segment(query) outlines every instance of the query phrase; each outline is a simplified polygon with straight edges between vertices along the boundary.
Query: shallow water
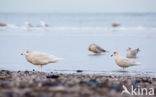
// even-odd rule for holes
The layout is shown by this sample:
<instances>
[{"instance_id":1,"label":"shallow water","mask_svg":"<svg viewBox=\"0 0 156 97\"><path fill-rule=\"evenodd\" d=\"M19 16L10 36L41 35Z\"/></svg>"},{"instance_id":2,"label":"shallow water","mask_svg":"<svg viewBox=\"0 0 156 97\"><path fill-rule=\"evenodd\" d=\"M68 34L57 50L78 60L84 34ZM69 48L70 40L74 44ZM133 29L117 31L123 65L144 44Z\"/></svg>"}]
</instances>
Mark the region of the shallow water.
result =
<instances>
[{"instance_id":1,"label":"shallow water","mask_svg":"<svg viewBox=\"0 0 156 97\"><path fill-rule=\"evenodd\" d=\"M24 57L19 54L27 49L34 51L39 51L49 53L54 55L58 57L64 58L64 60L60 62L52 64L47 65L43 67L43 71L47 72L51 72L55 71L60 72L76 72L73 70L83 70L87 72L112 72L121 70L121 68L116 65L113 57L109 56L116 50L120 52L122 56L126 56L126 50L128 47L135 48L141 48L137 58L131 60L136 60L142 64L139 66L131 67L126 69L127 71L132 72L155 72L156 67L155 63L155 59L156 51L155 53L156 45L155 47L156 37L156 17L155 19L156 14L151 14L147 15L145 14L141 15L137 14L118 14L114 15L110 14L105 15L93 14L89 15L83 14L66 14L62 15L56 14L50 15L53 17L48 17L48 14L41 15L31 14L26 18L27 14L2 14L1 12L0 17L1 17L0 21L7 23L9 25L6 27L0 28L0 42L1 46L0 51L0 69L19 70L31 70L35 69L38 70L38 67L31 64L26 61ZM103 55L93 56L91 52L88 51L88 47L91 43L95 43L99 45L105 49L109 51L109 53L101 54ZM40 19L45 20L48 24L52 26L46 28L42 28L38 26ZM23 24L27 19L33 23L38 27L34 27L27 29ZM117 28L113 28L110 26L112 22L116 22L121 24L121 26ZM127 21L130 24L126 24Z\"/></svg>"}]
</instances>

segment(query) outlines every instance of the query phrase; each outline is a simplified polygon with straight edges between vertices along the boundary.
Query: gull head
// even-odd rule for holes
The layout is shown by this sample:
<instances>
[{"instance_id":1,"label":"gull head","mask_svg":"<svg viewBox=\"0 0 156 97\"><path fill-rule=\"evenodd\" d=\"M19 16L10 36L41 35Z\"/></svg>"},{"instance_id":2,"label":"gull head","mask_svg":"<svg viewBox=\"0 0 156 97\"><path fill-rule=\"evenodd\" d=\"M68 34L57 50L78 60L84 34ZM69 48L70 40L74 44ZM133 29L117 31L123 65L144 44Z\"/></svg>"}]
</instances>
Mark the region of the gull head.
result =
<instances>
[{"instance_id":1,"label":"gull head","mask_svg":"<svg viewBox=\"0 0 156 97\"><path fill-rule=\"evenodd\" d=\"M91 48L89 46L88 50L91 51Z\"/></svg>"},{"instance_id":2,"label":"gull head","mask_svg":"<svg viewBox=\"0 0 156 97\"><path fill-rule=\"evenodd\" d=\"M90 44L88 48L89 51L91 51L93 50L91 49L96 47L96 44L92 43L94 44Z\"/></svg>"},{"instance_id":3,"label":"gull head","mask_svg":"<svg viewBox=\"0 0 156 97\"><path fill-rule=\"evenodd\" d=\"M26 25L31 24L27 21L25 21L25 23Z\"/></svg>"},{"instance_id":4,"label":"gull head","mask_svg":"<svg viewBox=\"0 0 156 97\"><path fill-rule=\"evenodd\" d=\"M44 24L46 23L42 20L41 19L40 24Z\"/></svg>"},{"instance_id":5,"label":"gull head","mask_svg":"<svg viewBox=\"0 0 156 97\"><path fill-rule=\"evenodd\" d=\"M119 54L116 50L111 56L111 57L114 56L118 56Z\"/></svg>"},{"instance_id":6,"label":"gull head","mask_svg":"<svg viewBox=\"0 0 156 97\"><path fill-rule=\"evenodd\" d=\"M22 55L26 55L26 56L30 54L32 52L28 50L27 50L23 53L20 54Z\"/></svg>"},{"instance_id":7,"label":"gull head","mask_svg":"<svg viewBox=\"0 0 156 97\"><path fill-rule=\"evenodd\" d=\"M131 51L131 48L128 48L127 51Z\"/></svg>"}]
</instances>

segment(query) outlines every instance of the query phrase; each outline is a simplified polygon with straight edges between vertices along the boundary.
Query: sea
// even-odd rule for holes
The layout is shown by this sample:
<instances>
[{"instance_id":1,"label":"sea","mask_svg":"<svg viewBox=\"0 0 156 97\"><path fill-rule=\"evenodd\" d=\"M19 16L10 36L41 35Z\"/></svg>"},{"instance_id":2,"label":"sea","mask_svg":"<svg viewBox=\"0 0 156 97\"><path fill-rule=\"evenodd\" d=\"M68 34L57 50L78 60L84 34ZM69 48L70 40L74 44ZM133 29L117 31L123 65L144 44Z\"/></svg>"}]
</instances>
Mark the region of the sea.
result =
<instances>
[{"instance_id":1,"label":"sea","mask_svg":"<svg viewBox=\"0 0 156 97\"><path fill-rule=\"evenodd\" d=\"M82 70L86 73L116 73L122 69L115 63L114 57L109 57L114 51L118 51L122 57L126 57L127 51L129 47L133 49L140 48L137 58L130 59L141 63L141 65L127 68L125 69L130 73L155 74L156 72L156 35L156 13L0 13L0 23L4 23L8 26L0 27L0 69L13 70L11 71L26 70L40 70L38 66L33 65L26 61L25 57L20 55L22 53L26 50L42 52L50 54L63 59L63 60L57 63L53 63L43 66L43 71L46 72L76 73L76 70ZM92 52L88 51L88 46L93 43L95 43L109 52L98 55L94 55ZM41 26L40 21L43 21L49 26L45 27ZM112 27L112 23L116 23L120 25L117 27ZM32 25L31 27L26 27L26 22Z\"/></svg>"}]
</instances>

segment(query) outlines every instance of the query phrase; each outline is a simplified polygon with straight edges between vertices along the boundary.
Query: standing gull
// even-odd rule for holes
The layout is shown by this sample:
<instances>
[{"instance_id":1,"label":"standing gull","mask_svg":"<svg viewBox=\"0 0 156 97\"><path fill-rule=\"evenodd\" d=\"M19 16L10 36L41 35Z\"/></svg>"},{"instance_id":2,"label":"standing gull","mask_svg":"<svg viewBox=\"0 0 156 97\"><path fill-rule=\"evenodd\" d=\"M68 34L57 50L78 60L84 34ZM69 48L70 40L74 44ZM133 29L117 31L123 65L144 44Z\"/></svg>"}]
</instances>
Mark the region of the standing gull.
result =
<instances>
[{"instance_id":1,"label":"standing gull","mask_svg":"<svg viewBox=\"0 0 156 97\"><path fill-rule=\"evenodd\" d=\"M40 21L41 26L44 27L48 27L48 26L44 21Z\"/></svg>"},{"instance_id":2,"label":"standing gull","mask_svg":"<svg viewBox=\"0 0 156 97\"><path fill-rule=\"evenodd\" d=\"M124 69L125 68L133 66L139 65L141 64L132 60L130 60L126 58L121 57L119 53L116 51L110 56L114 56L115 58L115 60L116 64Z\"/></svg>"},{"instance_id":3,"label":"standing gull","mask_svg":"<svg viewBox=\"0 0 156 97\"><path fill-rule=\"evenodd\" d=\"M33 26L27 21L25 22L26 28L29 28Z\"/></svg>"},{"instance_id":4,"label":"standing gull","mask_svg":"<svg viewBox=\"0 0 156 97\"><path fill-rule=\"evenodd\" d=\"M108 52L99 46L95 44L90 44L88 48L88 50L96 54L101 54L99 53Z\"/></svg>"},{"instance_id":5,"label":"standing gull","mask_svg":"<svg viewBox=\"0 0 156 97\"><path fill-rule=\"evenodd\" d=\"M41 72L42 70L42 66L50 63L55 63L61 60L62 60L62 58L58 58L52 55L46 54L47 53L36 52L32 52L28 50L27 50L23 53L21 53L21 55L25 55L26 60L31 63L35 65L39 65L41 68Z\"/></svg>"},{"instance_id":6,"label":"standing gull","mask_svg":"<svg viewBox=\"0 0 156 97\"><path fill-rule=\"evenodd\" d=\"M128 48L127 51L127 58L136 58L137 55L140 50L139 49L139 48L133 50L130 48Z\"/></svg>"}]
</instances>

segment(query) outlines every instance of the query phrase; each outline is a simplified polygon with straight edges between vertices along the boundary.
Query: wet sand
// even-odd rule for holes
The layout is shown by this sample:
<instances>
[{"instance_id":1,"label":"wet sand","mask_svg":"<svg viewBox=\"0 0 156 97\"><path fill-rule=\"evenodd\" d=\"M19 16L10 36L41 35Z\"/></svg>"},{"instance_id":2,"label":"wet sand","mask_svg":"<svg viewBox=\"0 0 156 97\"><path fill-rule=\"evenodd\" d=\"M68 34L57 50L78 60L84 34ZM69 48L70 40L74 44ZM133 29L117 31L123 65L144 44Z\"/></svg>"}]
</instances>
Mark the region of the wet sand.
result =
<instances>
[{"instance_id":1,"label":"wet sand","mask_svg":"<svg viewBox=\"0 0 156 97\"><path fill-rule=\"evenodd\" d=\"M130 95L126 94L121 95L122 90L123 90L122 86L124 85L128 88L130 88L132 84L134 87L138 87L138 86L146 88L152 88L156 89L156 78L154 77L145 77L127 76L129 75L125 76L116 75L116 76L101 74L102 75L94 74L84 74L77 71L79 73L70 73L66 74L58 73L49 73L34 71L16 71L0 70L0 97L115 97L122 97L120 96L127 97L131 97ZM147 97L149 96L144 95L142 96L133 96L136 97ZM152 96L149 97L154 97L156 96L156 95Z\"/></svg>"}]
</instances>

